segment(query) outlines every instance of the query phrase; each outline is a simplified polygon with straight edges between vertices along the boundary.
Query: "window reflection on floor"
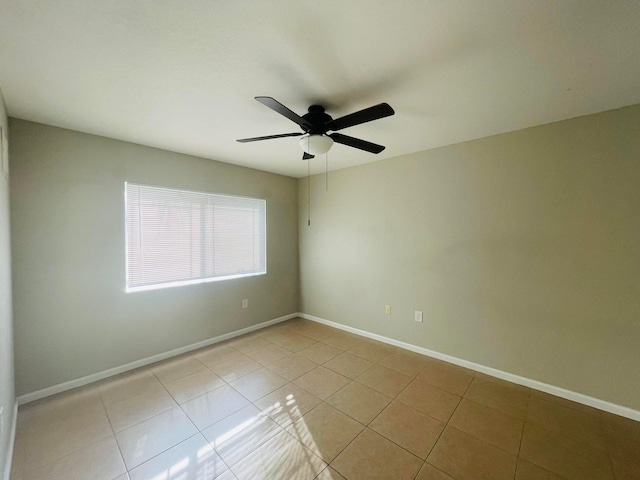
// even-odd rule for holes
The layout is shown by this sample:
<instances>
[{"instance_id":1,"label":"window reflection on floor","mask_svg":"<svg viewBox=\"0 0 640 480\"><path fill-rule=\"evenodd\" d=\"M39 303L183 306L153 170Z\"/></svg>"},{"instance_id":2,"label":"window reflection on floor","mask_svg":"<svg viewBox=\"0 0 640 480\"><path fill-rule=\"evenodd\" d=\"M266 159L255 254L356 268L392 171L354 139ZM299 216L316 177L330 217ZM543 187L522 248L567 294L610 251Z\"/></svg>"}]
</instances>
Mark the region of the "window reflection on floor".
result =
<instances>
[{"instance_id":1,"label":"window reflection on floor","mask_svg":"<svg viewBox=\"0 0 640 480\"><path fill-rule=\"evenodd\" d=\"M302 416L293 393L285 394L283 401L275 401L262 411L253 405L249 405L206 429L202 433L209 442L190 452L188 442L197 443L193 438L183 442L184 450L180 458L174 458L169 466L164 462L154 471L148 471L153 459L142 467L139 472L134 469L131 473L131 480L210 480L221 474L229 467L241 480L259 478L288 478L313 479L327 465L310 450L294 439L299 439L307 445L313 442L311 433L306 429L303 421L295 422ZM277 416L281 421L290 426L287 432L270 417ZM283 414L289 421L283 421Z\"/></svg>"}]
</instances>

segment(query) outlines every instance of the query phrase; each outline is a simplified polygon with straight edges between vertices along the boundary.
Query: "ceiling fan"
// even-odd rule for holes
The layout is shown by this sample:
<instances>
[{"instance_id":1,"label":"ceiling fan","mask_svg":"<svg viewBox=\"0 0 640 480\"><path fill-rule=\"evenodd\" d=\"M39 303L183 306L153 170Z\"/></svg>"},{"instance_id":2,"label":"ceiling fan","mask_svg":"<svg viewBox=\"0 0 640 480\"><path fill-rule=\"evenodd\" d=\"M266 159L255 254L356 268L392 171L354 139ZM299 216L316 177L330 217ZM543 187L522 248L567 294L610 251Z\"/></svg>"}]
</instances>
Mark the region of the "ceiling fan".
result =
<instances>
[{"instance_id":1,"label":"ceiling fan","mask_svg":"<svg viewBox=\"0 0 640 480\"><path fill-rule=\"evenodd\" d=\"M236 141L243 143L286 137L302 136L299 142L304 152L302 160L309 160L315 156L328 152L334 142L376 154L382 152L386 147L360 139L338 133L329 133L389 116L395 113L391 106L386 103L379 104L336 119L325 113L325 107L318 105L311 105L308 109L308 113L300 116L271 97L257 96L256 100L292 121L301 127L302 132L288 133L258 137L240 139Z\"/></svg>"}]
</instances>

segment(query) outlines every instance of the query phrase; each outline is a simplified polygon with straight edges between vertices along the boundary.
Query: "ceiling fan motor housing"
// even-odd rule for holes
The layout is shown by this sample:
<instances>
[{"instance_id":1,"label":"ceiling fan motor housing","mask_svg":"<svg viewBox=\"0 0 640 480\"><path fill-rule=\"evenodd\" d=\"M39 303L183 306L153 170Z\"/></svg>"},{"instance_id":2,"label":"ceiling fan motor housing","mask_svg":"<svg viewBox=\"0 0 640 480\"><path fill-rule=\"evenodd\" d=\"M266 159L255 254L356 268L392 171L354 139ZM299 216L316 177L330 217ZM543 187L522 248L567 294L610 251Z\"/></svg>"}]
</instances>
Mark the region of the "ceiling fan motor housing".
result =
<instances>
[{"instance_id":1,"label":"ceiling fan motor housing","mask_svg":"<svg viewBox=\"0 0 640 480\"><path fill-rule=\"evenodd\" d=\"M313 126L306 132L312 134L323 134L327 132L325 124L332 120L332 117L325 112L325 107L318 105L311 105L308 109L308 113L301 116Z\"/></svg>"}]
</instances>

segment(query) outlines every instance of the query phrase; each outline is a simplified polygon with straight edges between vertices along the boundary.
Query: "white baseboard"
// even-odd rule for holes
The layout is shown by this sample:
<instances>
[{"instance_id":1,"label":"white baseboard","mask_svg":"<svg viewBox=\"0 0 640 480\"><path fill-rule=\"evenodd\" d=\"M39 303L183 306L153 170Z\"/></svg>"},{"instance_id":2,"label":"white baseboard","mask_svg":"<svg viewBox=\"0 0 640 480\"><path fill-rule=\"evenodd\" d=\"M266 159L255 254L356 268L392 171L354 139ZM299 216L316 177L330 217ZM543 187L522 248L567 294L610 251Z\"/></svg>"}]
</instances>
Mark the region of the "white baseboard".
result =
<instances>
[{"instance_id":1,"label":"white baseboard","mask_svg":"<svg viewBox=\"0 0 640 480\"><path fill-rule=\"evenodd\" d=\"M517 384L524 386L611 413L638 421L640 421L640 411L603 400L524 377L489 367L431 350L373 333L348 326L304 313L299 313L298 316L319 323L382 342L457 365Z\"/></svg>"},{"instance_id":2,"label":"white baseboard","mask_svg":"<svg viewBox=\"0 0 640 480\"><path fill-rule=\"evenodd\" d=\"M17 399L15 400L12 415L12 420L9 436L9 442L6 454L6 459L5 466L3 474L3 480L10 480L12 466L13 454L15 443L17 425L18 403Z\"/></svg>"},{"instance_id":3,"label":"white baseboard","mask_svg":"<svg viewBox=\"0 0 640 480\"><path fill-rule=\"evenodd\" d=\"M294 313L225 334L159 354L148 357L126 364L73 380L22 395L17 398L18 405L21 405L94 382L144 366L201 348L217 343L257 330L297 317L299 313Z\"/></svg>"},{"instance_id":4,"label":"white baseboard","mask_svg":"<svg viewBox=\"0 0 640 480\"><path fill-rule=\"evenodd\" d=\"M631 419L640 421L640 411L559 387L476 363L373 333L304 313L293 313L281 317L169 351L77 379L19 396L16 401L12 431L12 443L15 436L15 426L17 414L17 406L37 400L141 367L185 353L217 343L297 317L300 317L352 333L457 365L514 383Z\"/></svg>"}]
</instances>

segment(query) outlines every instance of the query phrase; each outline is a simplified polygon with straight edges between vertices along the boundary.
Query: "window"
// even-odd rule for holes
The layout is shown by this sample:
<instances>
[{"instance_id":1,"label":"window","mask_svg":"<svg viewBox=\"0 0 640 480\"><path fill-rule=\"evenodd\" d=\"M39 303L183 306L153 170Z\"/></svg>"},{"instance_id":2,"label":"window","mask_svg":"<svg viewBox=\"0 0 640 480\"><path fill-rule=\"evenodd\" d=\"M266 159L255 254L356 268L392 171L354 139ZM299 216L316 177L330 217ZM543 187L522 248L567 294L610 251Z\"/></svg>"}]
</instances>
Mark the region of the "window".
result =
<instances>
[{"instance_id":1,"label":"window","mask_svg":"<svg viewBox=\"0 0 640 480\"><path fill-rule=\"evenodd\" d=\"M169 287L264 274L266 273L266 201L261 199L196 192L134 184L125 182L126 235L126 292Z\"/></svg>"}]
</instances>

